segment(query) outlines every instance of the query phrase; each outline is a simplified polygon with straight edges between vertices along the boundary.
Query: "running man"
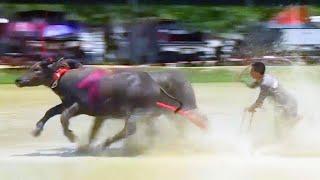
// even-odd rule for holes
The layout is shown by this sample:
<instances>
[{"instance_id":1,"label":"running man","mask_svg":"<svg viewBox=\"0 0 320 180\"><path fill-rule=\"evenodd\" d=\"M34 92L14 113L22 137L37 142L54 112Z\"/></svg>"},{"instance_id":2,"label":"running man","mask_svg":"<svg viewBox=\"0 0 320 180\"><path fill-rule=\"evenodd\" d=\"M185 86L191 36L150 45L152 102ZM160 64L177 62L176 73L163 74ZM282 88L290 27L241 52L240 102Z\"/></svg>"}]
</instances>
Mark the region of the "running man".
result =
<instances>
[{"instance_id":1,"label":"running man","mask_svg":"<svg viewBox=\"0 0 320 180\"><path fill-rule=\"evenodd\" d=\"M295 98L280 86L279 81L273 76L265 73L265 65L261 62L256 62L252 64L250 73L251 77L256 81L251 84L248 84L249 87L252 88L260 87L260 93L257 99L251 106L246 109L252 113L256 112L256 108L260 108L267 97L270 97L274 101L277 119L275 120L282 120L276 124L278 124L278 128L292 126L300 119L298 115L298 107Z\"/></svg>"}]
</instances>

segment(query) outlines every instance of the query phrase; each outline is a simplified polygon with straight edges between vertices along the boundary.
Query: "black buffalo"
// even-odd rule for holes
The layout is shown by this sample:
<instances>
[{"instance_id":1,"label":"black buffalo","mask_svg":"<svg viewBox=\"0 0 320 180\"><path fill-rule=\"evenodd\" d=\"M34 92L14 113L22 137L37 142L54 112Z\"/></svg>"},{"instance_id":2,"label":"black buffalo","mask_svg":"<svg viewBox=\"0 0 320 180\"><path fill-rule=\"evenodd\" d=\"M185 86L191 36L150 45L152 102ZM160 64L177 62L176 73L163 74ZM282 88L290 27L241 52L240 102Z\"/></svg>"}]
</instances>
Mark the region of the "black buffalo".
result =
<instances>
[{"instance_id":1,"label":"black buffalo","mask_svg":"<svg viewBox=\"0 0 320 180\"><path fill-rule=\"evenodd\" d=\"M58 114L61 114L61 122L64 134L72 143L75 139L75 136L69 128L69 119L80 114L84 114L96 117L95 125L97 128L102 120L108 118L119 118L125 120L125 124L123 129L115 135L104 142L102 146L107 146L118 140L126 137L134 133L136 129L136 120L140 118L150 118L158 114L160 108L159 103L167 105L171 107L177 107L173 110L179 112L182 103L176 98L167 93L161 86L152 79L148 73L139 71L126 71L128 72L108 70L96 68L86 68L82 67L74 69L64 68L65 64L58 61L53 62L44 61L34 64L25 75L16 80L16 83L19 87L44 85L51 88L60 98L62 103L53 107L47 111L42 119L36 123L36 128L33 135L39 135L48 119ZM166 102L165 99L171 99L175 103ZM94 137L96 131L92 130L91 137Z\"/></svg>"}]
</instances>

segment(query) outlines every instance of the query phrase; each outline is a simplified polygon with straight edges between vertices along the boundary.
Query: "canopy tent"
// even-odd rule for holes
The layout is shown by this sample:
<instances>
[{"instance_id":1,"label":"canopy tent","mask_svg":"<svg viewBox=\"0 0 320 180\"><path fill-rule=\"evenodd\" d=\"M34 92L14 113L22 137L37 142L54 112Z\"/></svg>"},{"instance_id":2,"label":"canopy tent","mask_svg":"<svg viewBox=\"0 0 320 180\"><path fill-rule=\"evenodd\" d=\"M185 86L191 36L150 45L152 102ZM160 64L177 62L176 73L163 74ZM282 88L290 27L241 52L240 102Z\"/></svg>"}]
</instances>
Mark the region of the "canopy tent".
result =
<instances>
[{"instance_id":1,"label":"canopy tent","mask_svg":"<svg viewBox=\"0 0 320 180\"><path fill-rule=\"evenodd\" d=\"M282 11L280 12L268 22L266 24L267 27L270 28L314 28L314 25L310 24L310 22L308 10L306 6L289 6Z\"/></svg>"}]
</instances>

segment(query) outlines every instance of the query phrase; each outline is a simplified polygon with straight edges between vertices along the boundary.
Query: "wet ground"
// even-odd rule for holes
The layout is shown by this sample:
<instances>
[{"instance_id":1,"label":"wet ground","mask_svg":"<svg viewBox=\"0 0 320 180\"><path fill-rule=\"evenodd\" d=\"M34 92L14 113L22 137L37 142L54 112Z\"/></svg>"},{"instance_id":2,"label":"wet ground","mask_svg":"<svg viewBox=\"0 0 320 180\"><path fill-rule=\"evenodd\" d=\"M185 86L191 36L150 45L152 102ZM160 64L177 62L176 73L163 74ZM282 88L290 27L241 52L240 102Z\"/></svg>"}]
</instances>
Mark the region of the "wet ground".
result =
<instances>
[{"instance_id":1,"label":"wet ground","mask_svg":"<svg viewBox=\"0 0 320 180\"><path fill-rule=\"evenodd\" d=\"M254 115L252 126L250 130L244 125L240 131L240 126L244 108L254 101L258 91L249 89L238 83L208 83L204 84L194 84L200 108L203 113L207 115L210 121L210 129L206 134L188 122L183 134L175 128L176 124L172 122L174 120L162 117L156 122L158 134L152 139L145 137L146 124L140 123L138 133L127 141L118 143L103 151L77 152L77 145L86 143L89 129L93 118L86 116L79 116L71 120L71 128L79 137L79 143L69 143L63 135L58 115L49 121L40 137L35 138L30 133L38 120L42 117L45 111L55 104L59 103L59 99L48 89L41 87L19 89L12 85L0 85L0 179L127 179L238 179L248 180L253 179L320 179L320 142L318 130L317 113L305 107L312 107L318 99L310 95L313 91L317 92L318 86L300 89L299 91L305 93L303 97L299 97L303 105L302 111L312 111L313 113L307 113L304 122L298 125L298 129L291 138L281 141L274 136L274 121L272 107L267 105ZM105 123L97 141L97 144L120 129L122 125L121 121L112 120ZM298 89L293 89L295 94Z\"/></svg>"}]
</instances>

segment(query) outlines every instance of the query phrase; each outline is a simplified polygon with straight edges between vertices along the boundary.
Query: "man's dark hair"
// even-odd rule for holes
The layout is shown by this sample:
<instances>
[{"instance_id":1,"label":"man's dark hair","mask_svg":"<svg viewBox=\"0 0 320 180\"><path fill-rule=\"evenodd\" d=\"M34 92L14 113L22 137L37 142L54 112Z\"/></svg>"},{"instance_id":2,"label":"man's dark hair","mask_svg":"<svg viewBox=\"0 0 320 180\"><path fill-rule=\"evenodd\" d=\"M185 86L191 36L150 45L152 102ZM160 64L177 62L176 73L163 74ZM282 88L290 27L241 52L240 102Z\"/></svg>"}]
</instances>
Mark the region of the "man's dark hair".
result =
<instances>
[{"instance_id":1,"label":"man's dark hair","mask_svg":"<svg viewBox=\"0 0 320 180\"><path fill-rule=\"evenodd\" d=\"M264 63L260 62L256 62L252 64L252 67L254 71L260 73L262 75L264 75L265 71L265 67Z\"/></svg>"}]
</instances>

